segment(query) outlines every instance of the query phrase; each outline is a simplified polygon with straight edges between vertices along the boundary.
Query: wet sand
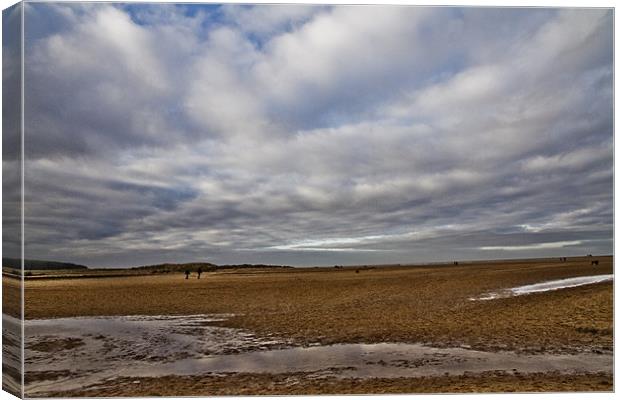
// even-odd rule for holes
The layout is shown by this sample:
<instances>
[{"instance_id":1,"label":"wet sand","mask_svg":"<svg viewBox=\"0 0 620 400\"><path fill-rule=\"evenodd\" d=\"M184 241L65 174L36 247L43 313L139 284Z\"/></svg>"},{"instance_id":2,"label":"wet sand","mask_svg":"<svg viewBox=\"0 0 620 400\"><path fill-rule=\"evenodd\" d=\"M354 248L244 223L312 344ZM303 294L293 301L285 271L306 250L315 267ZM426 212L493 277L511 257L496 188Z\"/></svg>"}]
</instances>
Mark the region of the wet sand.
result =
<instances>
[{"instance_id":1,"label":"wet sand","mask_svg":"<svg viewBox=\"0 0 620 400\"><path fill-rule=\"evenodd\" d=\"M396 343L353 344L297 346L280 337L258 337L247 331L216 326L231 316L223 315L182 316L82 317L26 321L26 367L29 372L25 392L30 396L46 397L58 391L77 390L87 387L109 388L108 380L122 376L145 377L202 375L207 371L212 374L260 374L279 375L289 373L307 374L311 378L369 379L380 378L413 378L480 374L492 371L505 371L524 373L611 374L612 352L584 354L528 354L505 351L487 352L463 348L437 348L418 344ZM14 322L5 317L2 322L9 325Z\"/></svg>"},{"instance_id":2,"label":"wet sand","mask_svg":"<svg viewBox=\"0 0 620 400\"><path fill-rule=\"evenodd\" d=\"M411 367L408 375L359 375L343 373L306 377L308 368L285 371L236 368L235 375L225 369L213 376L213 364L190 371L197 379L216 382L221 388L209 394L274 393L346 393L354 381L363 379L362 393L430 392L473 391L519 391L612 390L611 361L602 361L603 368L578 367L605 359L610 360L613 349L612 281L485 301L470 300L488 293L554 280L612 273L612 257L598 257L601 265L591 266L588 258L555 261L464 264L457 266L430 266L363 269L357 274L354 269L301 270L207 273L200 279L184 280L182 274L141 277L26 281L26 316L31 319L92 316L228 314L227 318L213 323L218 327L248 332L258 338L277 338L288 346L314 346L385 343L455 351L485 351L481 369L467 363L467 368L454 370L457 375L467 375L469 385L455 385L450 371L438 368L435 375L420 365ZM109 378L109 385L72 392L93 395L129 394L154 395L167 390L143 373L139 384L125 384L132 372L127 370L127 375ZM301 376L299 384L275 389L268 381L286 375L293 381ZM560 367L531 368L527 365L541 365L537 357L557 358ZM415 362L424 351L417 347L417 353L382 362ZM166 378L176 394L203 394L177 386L175 378ZM34 376L35 369L26 367L28 377L40 382L45 375ZM321 379L318 390L307 380ZM161 376L186 374L161 370ZM51 346L76 345L62 341ZM249 357L250 349L235 357ZM335 363L334 368L352 366ZM538 390L529 383L538 381ZM192 387L185 378L178 379ZM520 379L528 375L534 380Z\"/></svg>"},{"instance_id":3,"label":"wet sand","mask_svg":"<svg viewBox=\"0 0 620 400\"><path fill-rule=\"evenodd\" d=\"M500 291L488 293L476 298L471 298L471 300L491 300L508 297L526 295L544 292L564 289L604 282L613 281L613 274L605 274L601 275L584 276L547 281L534 284L505 289L501 289Z\"/></svg>"},{"instance_id":4,"label":"wet sand","mask_svg":"<svg viewBox=\"0 0 620 400\"><path fill-rule=\"evenodd\" d=\"M2 389L18 397L21 395L21 389L22 377L21 370L22 366L21 351L21 325L20 320L2 313L3 322L2 327Z\"/></svg>"}]
</instances>

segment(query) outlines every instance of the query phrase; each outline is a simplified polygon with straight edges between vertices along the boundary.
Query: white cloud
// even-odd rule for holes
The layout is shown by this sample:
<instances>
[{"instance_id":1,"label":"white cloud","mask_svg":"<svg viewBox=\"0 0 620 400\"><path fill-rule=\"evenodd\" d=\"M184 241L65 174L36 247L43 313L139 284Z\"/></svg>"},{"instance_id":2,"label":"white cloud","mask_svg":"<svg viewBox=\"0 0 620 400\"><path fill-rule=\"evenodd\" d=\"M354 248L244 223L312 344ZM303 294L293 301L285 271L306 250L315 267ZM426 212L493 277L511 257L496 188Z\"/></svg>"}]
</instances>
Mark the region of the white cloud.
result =
<instances>
[{"instance_id":1,"label":"white cloud","mask_svg":"<svg viewBox=\"0 0 620 400\"><path fill-rule=\"evenodd\" d=\"M483 246L479 248L486 251L490 250L515 251L533 250L548 249L558 249L563 248L567 246L573 246L582 244L582 241L559 241L561 242L539 243L526 245L506 246Z\"/></svg>"},{"instance_id":2,"label":"white cloud","mask_svg":"<svg viewBox=\"0 0 620 400\"><path fill-rule=\"evenodd\" d=\"M297 28L318 13L325 11L325 7L312 5L308 6L300 5L293 7L282 5L265 5L260 7L243 5L230 4L222 5L222 12L228 22L243 32L264 36L271 35L278 32L292 30Z\"/></svg>"}]
</instances>

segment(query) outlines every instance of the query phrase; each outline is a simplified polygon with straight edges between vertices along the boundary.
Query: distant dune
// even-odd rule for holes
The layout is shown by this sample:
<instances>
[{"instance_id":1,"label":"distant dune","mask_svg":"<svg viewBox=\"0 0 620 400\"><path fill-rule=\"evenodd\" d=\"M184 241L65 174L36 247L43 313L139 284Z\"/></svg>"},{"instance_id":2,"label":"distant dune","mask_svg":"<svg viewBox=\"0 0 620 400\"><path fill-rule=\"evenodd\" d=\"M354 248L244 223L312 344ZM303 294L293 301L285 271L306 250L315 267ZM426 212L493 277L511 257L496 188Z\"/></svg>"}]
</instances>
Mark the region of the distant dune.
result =
<instances>
[{"instance_id":1,"label":"distant dune","mask_svg":"<svg viewBox=\"0 0 620 400\"><path fill-rule=\"evenodd\" d=\"M175 263L166 263L125 268L102 268L90 267L78 264L45 260L36 260L26 259L24 263L25 270L32 271L36 274L32 276L32 272L28 272L27 277L40 277L54 275L61 271L63 275L69 274L72 276L84 276L83 272L88 276L96 276L100 275L107 276L162 273L168 273L183 272L188 270L193 272L200 269L206 272L211 271L233 269L255 269L278 268L293 268L289 266L256 264L221 265L205 262ZM21 269L21 264L20 259L12 258L2 258L2 267L17 270Z\"/></svg>"},{"instance_id":2,"label":"distant dune","mask_svg":"<svg viewBox=\"0 0 620 400\"><path fill-rule=\"evenodd\" d=\"M204 262L192 262L190 263L168 263L136 267L130 268L133 270L143 270L165 272L185 271L186 270L194 271L200 268L204 271L210 271L228 269L257 268L293 268L289 266L274 265L254 264L220 265Z\"/></svg>"},{"instance_id":3,"label":"distant dune","mask_svg":"<svg viewBox=\"0 0 620 400\"><path fill-rule=\"evenodd\" d=\"M89 269L87 266L71 263L41 260L24 259L24 270L70 270L74 269L79 270ZM21 269L21 260L13 258L2 258L2 266L15 269Z\"/></svg>"}]
</instances>

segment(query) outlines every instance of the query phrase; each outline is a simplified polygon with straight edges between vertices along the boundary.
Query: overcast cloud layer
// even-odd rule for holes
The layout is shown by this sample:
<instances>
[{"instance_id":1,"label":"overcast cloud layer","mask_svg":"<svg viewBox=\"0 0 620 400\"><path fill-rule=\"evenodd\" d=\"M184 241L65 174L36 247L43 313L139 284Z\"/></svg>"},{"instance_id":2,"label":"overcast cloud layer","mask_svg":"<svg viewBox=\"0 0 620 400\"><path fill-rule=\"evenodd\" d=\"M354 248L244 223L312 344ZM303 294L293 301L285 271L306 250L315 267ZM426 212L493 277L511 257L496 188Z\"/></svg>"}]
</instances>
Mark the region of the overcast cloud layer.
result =
<instances>
[{"instance_id":1,"label":"overcast cloud layer","mask_svg":"<svg viewBox=\"0 0 620 400\"><path fill-rule=\"evenodd\" d=\"M121 266L202 260L218 263L268 263L309 265L392 263L612 253L613 221L612 14L611 10L440 8L347 6L201 6L26 3L26 257L77 262L93 266Z\"/></svg>"}]
</instances>

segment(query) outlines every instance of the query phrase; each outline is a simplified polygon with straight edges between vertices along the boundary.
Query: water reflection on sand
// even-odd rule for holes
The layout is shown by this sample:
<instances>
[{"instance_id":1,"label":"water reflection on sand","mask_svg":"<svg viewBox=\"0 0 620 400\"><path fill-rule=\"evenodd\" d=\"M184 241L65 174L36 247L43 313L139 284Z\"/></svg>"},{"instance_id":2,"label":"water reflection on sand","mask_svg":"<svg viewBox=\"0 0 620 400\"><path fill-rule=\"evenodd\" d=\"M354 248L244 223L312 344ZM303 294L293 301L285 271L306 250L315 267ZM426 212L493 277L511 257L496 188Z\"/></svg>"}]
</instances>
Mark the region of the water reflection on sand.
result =
<instances>
[{"instance_id":1,"label":"water reflection on sand","mask_svg":"<svg viewBox=\"0 0 620 400\"><path fill-rule=\"evenodd\" d=\"M504 289L494 292L487 293L479 297L469 299L471 300L491 300L501 298L524 295L543 292L563 289L598 283L605 282L613 280L613 274L600 275L586 276L562 279L543 282L506 289Z\"/></svg>"},{"instance_id":2,"label":"water reflection on sand","mask_svg":"<svg viewBox=\"0 0 620 400\"><path fill-rule=\"evenodd\" d=\"M21 372L22 368L21 349L22 345L21 340L21 320L3 313L2 320L2 389L17 396L21 396Z\"/></svg>"},{"instance_id":3,"label":"water reflection on sand","mask_svg":"<svg viewBox=\"0 0 620 400\"><path fill-rule=\"evenodd\" d=\"M587 353L567 355L553 354L528 355L511 352L485 352L462 348L435 348L419 344L389 343L361 344L341 344L325 346L296 347L290 342L277 337L259 336L247 331L217 326L228 315L194 315L190 316L131 316L26 320L26 368L27 374L26 393L30 396L40 396L59 390L71 390L94 384L106 386L106 381L125 376L133 377L237 372L252 373L272 373L307 372L338 377L414 377L500 370L526 372L612 372L612 355Z\"/></svg>"}]
</instances>

